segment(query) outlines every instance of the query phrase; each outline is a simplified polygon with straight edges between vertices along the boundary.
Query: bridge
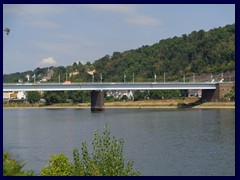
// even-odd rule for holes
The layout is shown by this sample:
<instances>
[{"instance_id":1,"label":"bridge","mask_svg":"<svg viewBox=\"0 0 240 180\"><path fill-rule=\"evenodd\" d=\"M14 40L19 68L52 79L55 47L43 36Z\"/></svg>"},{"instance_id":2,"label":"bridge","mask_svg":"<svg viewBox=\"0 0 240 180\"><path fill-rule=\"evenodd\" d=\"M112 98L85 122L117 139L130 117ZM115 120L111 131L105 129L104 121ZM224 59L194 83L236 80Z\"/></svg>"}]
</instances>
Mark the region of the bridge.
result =
<instances>
[{"instance_id":1,"label":"bridge","mask_svg":"<svg viewBox=\"0 0 240 180\"><path fill-rule=\"evenodd\" d=\"M217 101L230 91L233 85L232 82L223 83L195 82L187 83L189 82L173 82L157 83L155 82L151 83L141 82L136 83L78 83L66 84L52 83L36 84L32 83L24 84L3 84L3 92L10 91L77 91L81 90L84 91L91 91L91 107L92 111L97 110L102 110L104 106L104 91L111 90L181 90L198 89L202 89L202 101Z\"/></svg>"}]
</instances>

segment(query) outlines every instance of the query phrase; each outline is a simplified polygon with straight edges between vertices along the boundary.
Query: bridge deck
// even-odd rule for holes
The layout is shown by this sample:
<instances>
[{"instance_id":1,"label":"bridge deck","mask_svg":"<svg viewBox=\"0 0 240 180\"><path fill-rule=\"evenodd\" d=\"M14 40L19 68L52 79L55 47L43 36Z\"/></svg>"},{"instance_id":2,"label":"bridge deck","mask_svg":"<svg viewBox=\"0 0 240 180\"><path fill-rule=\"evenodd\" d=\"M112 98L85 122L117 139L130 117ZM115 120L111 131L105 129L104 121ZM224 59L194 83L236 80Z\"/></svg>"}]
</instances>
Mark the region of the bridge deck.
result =
<instances>
[{"instance_id":1,"label":"bridge deck","mask_svg":"<svg viewBox=\"0 0 240 180\"><path fill-rule=\"evenodd\" d=\"M163 90L184 89L216 89L216 84L218 83L201 83L198 82L194 83L83 83L61 84L54 83L36 84L3 84L3 91L66 91L85 90L91 90L89 91L96 90Z\"/></svg>"}]
</instances>

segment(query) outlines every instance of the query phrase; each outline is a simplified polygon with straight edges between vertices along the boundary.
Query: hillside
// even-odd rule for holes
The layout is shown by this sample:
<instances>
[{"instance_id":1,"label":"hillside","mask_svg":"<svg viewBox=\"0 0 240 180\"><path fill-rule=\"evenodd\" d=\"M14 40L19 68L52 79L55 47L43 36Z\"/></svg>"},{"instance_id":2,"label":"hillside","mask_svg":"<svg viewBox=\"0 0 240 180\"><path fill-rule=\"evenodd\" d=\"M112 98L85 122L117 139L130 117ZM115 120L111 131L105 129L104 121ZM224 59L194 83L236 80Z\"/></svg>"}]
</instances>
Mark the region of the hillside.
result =
<instances>
[{"instance_id":1,"label":"hillside","mask_svg":"<svg viewBox=\"0 0 240 180\"><path fill-rule=\"evenodd\" d=\"M4 74L3 79L4 83L17 82L20 78L23 82L27 81L26 77L27 73L31 76L36 75L36 81L40 80L49 73L49 69L54 70L51 78L46 81L53 82L59 82L59 76L62 83L66 78L66 71L68 74L68 80L75 82L88 82L92 81L91 76L86 72L90 69L96 69L95 81L100 81L100 75L102 73L103 81L108 82L123 82L124 74L126 75L126 81L132 81L133 73L135 81L153 81L155 73L157 77L157 81L163 81L163 74L166 73L166 81L179 80L185 75L187 80L190 80L195 72L196 77L205 76L215 75L225 73L233 75L235 71L235 24L213 29L207 32L201 30L197 32L195 31L187 35L185 34L180 37L175 37L161 40L157 43L150 46L146 45L136 49L123 52L114 52L111 56L107 55L91 63L89 62L84 65L80 63L75 63L71 66L63 67L37 68L33 71L29 71L21 73ZM72 71L79 72L74 75L69 76ZM30 78L30 82L32 82L34 78Z\"/></svg>"}]
</instances>

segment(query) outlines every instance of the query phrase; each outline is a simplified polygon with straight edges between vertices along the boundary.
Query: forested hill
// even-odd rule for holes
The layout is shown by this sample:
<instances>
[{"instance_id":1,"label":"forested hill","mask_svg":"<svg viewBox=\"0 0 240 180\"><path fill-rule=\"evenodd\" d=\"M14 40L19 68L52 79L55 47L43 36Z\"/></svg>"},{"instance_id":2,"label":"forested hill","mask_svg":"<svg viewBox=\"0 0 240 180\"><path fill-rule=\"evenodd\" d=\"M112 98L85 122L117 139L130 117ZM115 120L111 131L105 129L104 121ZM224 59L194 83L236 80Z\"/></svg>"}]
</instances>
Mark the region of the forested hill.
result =
<instances>
[{"instance_id":1,"label":"forested hill","mask_svg":"<svg viewBox=\"0 0 240 180\"><path fill-rule=\"evenodd\" d=\"M157 43L150 46L146 45L134 50L130 50L123 52L113 52L112 56L107 55L92 63L88 63L85 65L74 63L73 65L66 67L51 67L54 72L52 79L49 81L57 81L60 73L62 81L65 76L66 68L68 73L73 70L76 70L80 73L68 79L76 82L91 81L91 77L87 73L88 69L96 69L95 80L99 81L101 73L104 82L122 82L124 74L126 75L126 81L131 81L134 73L135 81L149 81L153 79L155 73L157 76L157 81L163 81L163 74L167 73L166 80L174 80L181 79L185 75L186 77L190 76L194 73L198 75L205 73L210 73L217 74L223 72L235 70L235 24L225 26L213 29L207 32L203 30L193 32L187 35L185 34L180 37L175 37L161 40ZM46 68L38 68L33 71L4 75L4 82L15 82L20 78L24 78L27 73L31 75L46 72Z\"/></svg>"}]
</instances>

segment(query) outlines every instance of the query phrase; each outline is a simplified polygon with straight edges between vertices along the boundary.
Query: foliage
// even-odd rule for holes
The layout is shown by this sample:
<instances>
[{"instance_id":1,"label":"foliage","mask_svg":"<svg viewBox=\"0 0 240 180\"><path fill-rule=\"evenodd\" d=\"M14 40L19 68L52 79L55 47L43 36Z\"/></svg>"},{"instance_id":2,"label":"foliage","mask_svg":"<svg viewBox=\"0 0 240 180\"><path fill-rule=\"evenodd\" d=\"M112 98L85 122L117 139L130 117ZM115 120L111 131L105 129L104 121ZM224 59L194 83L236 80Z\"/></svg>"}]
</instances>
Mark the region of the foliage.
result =
<instances>
[{"instance_id":1,"label":"foliage","mask_svg":"<svg viewBox=\"0 0 240 180\"><path fill-rule=\"evenodd\" d=\"M39 93L40 92L34 91L30 91L29 93L28 91L27 98L28 102L33 103L39 102L41 97Z\"/></svg>"},{"instance_id":2,"label":"foliage","mask_svg":"<svg viewBox=\"0 0 240 180\"><path fill-rule=\"evenodd\" d=\"M48 176L133 176L140 175L140 171L133 171L132 167L134 162L130 161L125 164L125 160L123 154L124 141L113 136L111 139L110 135L110 131L108 126L105 126L101 135L99 131L95 131L94 135L94 139L92 141L93 153L92 151L91 155L87 147L87 143L85 142L82 143L81 154L77 148L74 148L73 153L73 160L74 160L73 164L70 163L68 158L63 154L56 155L51 157L50 161L50 165L46 166L41 169L41 175Z\"/></svg>"},{"instance_id":3,"label":"foliage","mask_svg":"<svg viewBox=\"0 0 240 180\"><path fill-rule=\"evenodd\" d=\"M75 103L81 103L90 102L90 92L88 91L69 91L68 94L68 99L70 99Z\"/></svg>"},{"instance_id":4,"label":"foliage","mask_svg":"<svg viewBox=\"0 0 240 180\"><path fill-rule=\"evenodd\" d=\"M121 101L128 101L128 96L127 95L123 95L121 98Z\"/></svg>"},{"instance_id":5,"label":"foliage","mask_svg":"<svg viewBox=\"0 0 240 180\"><path fill-rule=\"evenodd\" d=\"M224 97L229 99L232 100L230 101L235 100L235 84L234 84L230 92L230 93L225 94L225 96Z\"/></svg>"},{"instance_id":6,"label":"foliage","mask_svg":"<svg viewBox=\"0 0 240 180\"><path fill-rule=\"evenodd\" d=\"M73 175L72 170L73 167L72 166L70 162L68 157L67 157L63 154L57 154L59 155L55 155L51 156L50 161L50 165L42 167L41 170L41 175L44 176L69 176Z\"/></svg>"},{"instance_id":7,"label":"foliage","mask_svg":"<svg viewBox=\"0 0 240 180\"><path fill-rule=\"evenodd\" d=\"M6 176L33 176L34 174L35 173L31 170L23 170L24 164L22 162L15 160L9 152L3 152L3 175Z\"/></svg>"},{"instance_id":8,"label":"foliage","mask_svg":"<svg viewBox=\"0 0 240 180\"><path fill-rule=\"evenodd\" d=\"M55 103L62 103L66 102L67 96L65 92L63 91L45 91L44 94L44 96L43 96L46 101L46 105L49 105Z\"/></svg>"}]
</instances>

